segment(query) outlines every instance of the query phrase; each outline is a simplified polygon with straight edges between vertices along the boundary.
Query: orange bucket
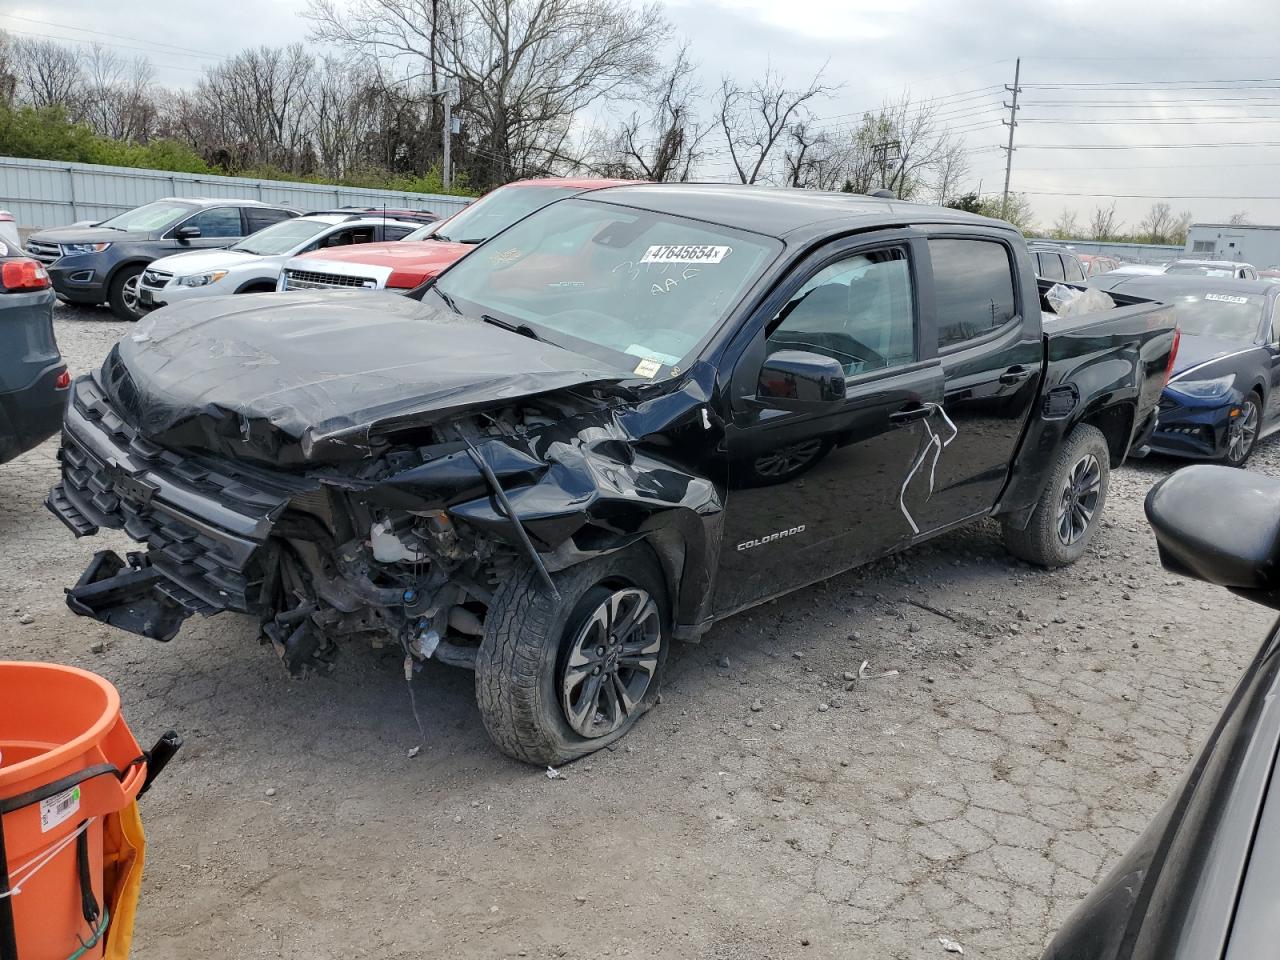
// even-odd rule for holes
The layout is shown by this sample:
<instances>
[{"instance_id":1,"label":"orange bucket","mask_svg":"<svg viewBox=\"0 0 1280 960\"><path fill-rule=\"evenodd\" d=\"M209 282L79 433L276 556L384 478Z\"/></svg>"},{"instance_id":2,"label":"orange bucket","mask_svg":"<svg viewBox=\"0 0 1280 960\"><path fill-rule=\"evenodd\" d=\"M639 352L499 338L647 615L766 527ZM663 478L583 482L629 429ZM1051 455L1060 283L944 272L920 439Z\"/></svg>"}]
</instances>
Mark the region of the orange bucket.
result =
<instances>
[{"instance_id":1,"label":"orange bucket","mask_svg":"<svg viewBox=\"0 0 1280 960\"><path fill-rule=\"evenodd\" d=\"M102 955L107 921L103 885L103 820L134 802L146 779L147 766L141 749L122 718L118 691L106 679L76 668L50 664L0 661L0 840L0 960L98 960Z\"/></svg>"}]
</instances>

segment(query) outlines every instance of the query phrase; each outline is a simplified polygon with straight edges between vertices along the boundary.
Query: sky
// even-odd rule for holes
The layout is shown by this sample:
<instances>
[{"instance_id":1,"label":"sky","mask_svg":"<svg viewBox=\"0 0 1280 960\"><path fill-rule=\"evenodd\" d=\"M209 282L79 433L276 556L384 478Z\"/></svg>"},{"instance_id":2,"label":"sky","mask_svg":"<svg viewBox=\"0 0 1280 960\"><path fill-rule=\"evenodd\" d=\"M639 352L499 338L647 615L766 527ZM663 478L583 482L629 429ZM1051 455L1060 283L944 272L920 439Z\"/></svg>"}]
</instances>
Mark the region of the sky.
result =
<instances>
[{"instance_id":1,"label":"sky","mask_svg":"<svg viewBox=\"0 0 1280 960\"><path fill-rule=\"evenodd\" d=\"M938 112L971 149L972 189L998 193L1003 184L1007 128L1001 124L1017 57L1023 60L1011 188L1027 195L1042 226L1073 210L1083 224L1096 206L1115 204L1120 221L1134 226L1158 198L1200 222L1217 222L1241 211L1254 223L1280 223L1280 23L1273 0L1239 0L1230 7L1182 0L1089 2L1048 0L899 0L894 5L843 0L663 0L673 45L687 37L709 92L724 72L745 79L772 66L795 84L804 84L826 63L825 77L841 89L816 107L817 124L836 134L863 111L908 91L915 101L933 99ZM125 54L148 53L162 83L181 87L196 82L201 67L247 46L307 40L304 0L134 0L126 4L109 0L0 0L0 26L19 34L103 42ZM732 173L722 153L709 158L701 173L707 179L727 179Z\"/></svg>"}]
</instances>

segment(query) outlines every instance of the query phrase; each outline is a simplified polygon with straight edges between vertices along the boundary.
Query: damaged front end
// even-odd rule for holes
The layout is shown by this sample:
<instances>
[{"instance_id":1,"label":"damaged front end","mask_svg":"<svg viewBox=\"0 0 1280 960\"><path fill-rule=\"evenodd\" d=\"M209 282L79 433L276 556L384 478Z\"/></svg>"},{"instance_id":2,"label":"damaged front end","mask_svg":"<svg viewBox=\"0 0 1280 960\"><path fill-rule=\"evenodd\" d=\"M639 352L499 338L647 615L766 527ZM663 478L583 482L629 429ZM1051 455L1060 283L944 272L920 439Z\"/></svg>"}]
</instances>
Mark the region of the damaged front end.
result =
<instances>
[{"instance_id":1,"label":"damaged front end","mask_svg":"<svg viewBox=\"0 0 1280 960\"><path fill-rule=\"evenodd\" d=\"M409 656L472 666L494 591L525 562L540 567L553 593L552 572L647 537L671 546L666 557L698 598L707 595L707 545L718 529L721 498L711 482L677 468L642 441L660 431L667 450L686 432L706 446L705 383L690 375L679 388L648 399L593 372L547 371L524 352L522 370L498 370L502 358L486 357L487 398L470 394L344 410L341 417L309 418L307 405L338 396L331 380L320 390L315 370L290 379L273 355L268 389L235 406L209 402L212 372L193 384L190 335L167 346L163 332L145 325L113 352L99 372L76 382L64 424L61 481L51 492L46 505L79 537L114 528L147 545L145 553L100 552L66 598L73 611L143 636L171 640L189 615L234 611L257 618L261 634L291 670L330 663L341 640L357 637L401 646ZM418 375L411 362L396 380Z\"/></svg>"}]
</instances>

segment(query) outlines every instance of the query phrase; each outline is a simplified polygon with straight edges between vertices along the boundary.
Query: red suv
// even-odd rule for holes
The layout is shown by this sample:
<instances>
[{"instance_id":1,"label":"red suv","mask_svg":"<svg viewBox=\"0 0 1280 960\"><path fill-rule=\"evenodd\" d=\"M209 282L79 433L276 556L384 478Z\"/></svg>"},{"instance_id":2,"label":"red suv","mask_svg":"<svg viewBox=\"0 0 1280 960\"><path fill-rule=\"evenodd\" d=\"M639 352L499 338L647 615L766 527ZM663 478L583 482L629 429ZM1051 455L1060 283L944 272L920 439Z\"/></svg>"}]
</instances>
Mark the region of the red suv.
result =
<instances>
[{"instance_id":1,"label":"red suv","mask_svg":"<svg viewBox=\"0 0 1280 960\"><path fill-rule=\"evenodd\" d=\"M278 282L277 290L324 289L385 289L403 292L418 287L467 254L473 247L554 200L607 187L629 184L635 181L595 179L554 179L520 180L495 189L445 220L424 226L397 242L365 244L337 250L320 250L298 256L286 262Z\"/></svg>"}]
</instances>

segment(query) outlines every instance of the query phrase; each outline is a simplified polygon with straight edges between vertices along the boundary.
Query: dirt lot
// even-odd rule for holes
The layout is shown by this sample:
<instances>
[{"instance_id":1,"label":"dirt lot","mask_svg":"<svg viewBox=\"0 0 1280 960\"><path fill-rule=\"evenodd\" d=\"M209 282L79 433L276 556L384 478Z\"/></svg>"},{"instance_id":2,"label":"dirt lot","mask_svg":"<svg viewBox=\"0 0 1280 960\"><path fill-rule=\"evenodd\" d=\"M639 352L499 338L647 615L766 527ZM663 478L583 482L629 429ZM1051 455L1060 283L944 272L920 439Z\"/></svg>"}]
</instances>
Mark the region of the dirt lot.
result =
<instances>
[{"instance_id":1,"label":"dirt lot","mask_svg":"<svg viewBox=\"0 0 1280 960\"><path fill-rule=\"evenodd\" d=\"M1161 572L1140 508L1146 489L1175 464L1144 462L1114 476L1105 526L1087 558L1070 570L1046 574L1007 559L993 524L949 536L917 551L811 588L719 625L699 645L676 647L661 704L622 745L566 769L560 779L502 758L482 734L468 674L432 664L416 682L430 739L415 759L406 755L417 739L397 655L351 647L331 677L290 680L247 621L224 616L191 624L166 646L72 617L61 600L94 549L125 544L115 536L76 542L40 504L57 471L52 442L0 470L0 639L5 656L59 660L99 671L119 685L131 726L147 742L172 725L188 743L144 806L150 845L135 954L141 960L197 957L362 957L943 958L939 935L962 942L969 958L1031 958L1158 807L1208 728L1271 619L1260 607ZM95 365L124 328L102 311L60 309L57 336L75 373ZM1273 472L1280 463L1280 443L1263 444L1251 468ZM870 679L846 684L865 659Z\"/></svg>"}]
</instances>

